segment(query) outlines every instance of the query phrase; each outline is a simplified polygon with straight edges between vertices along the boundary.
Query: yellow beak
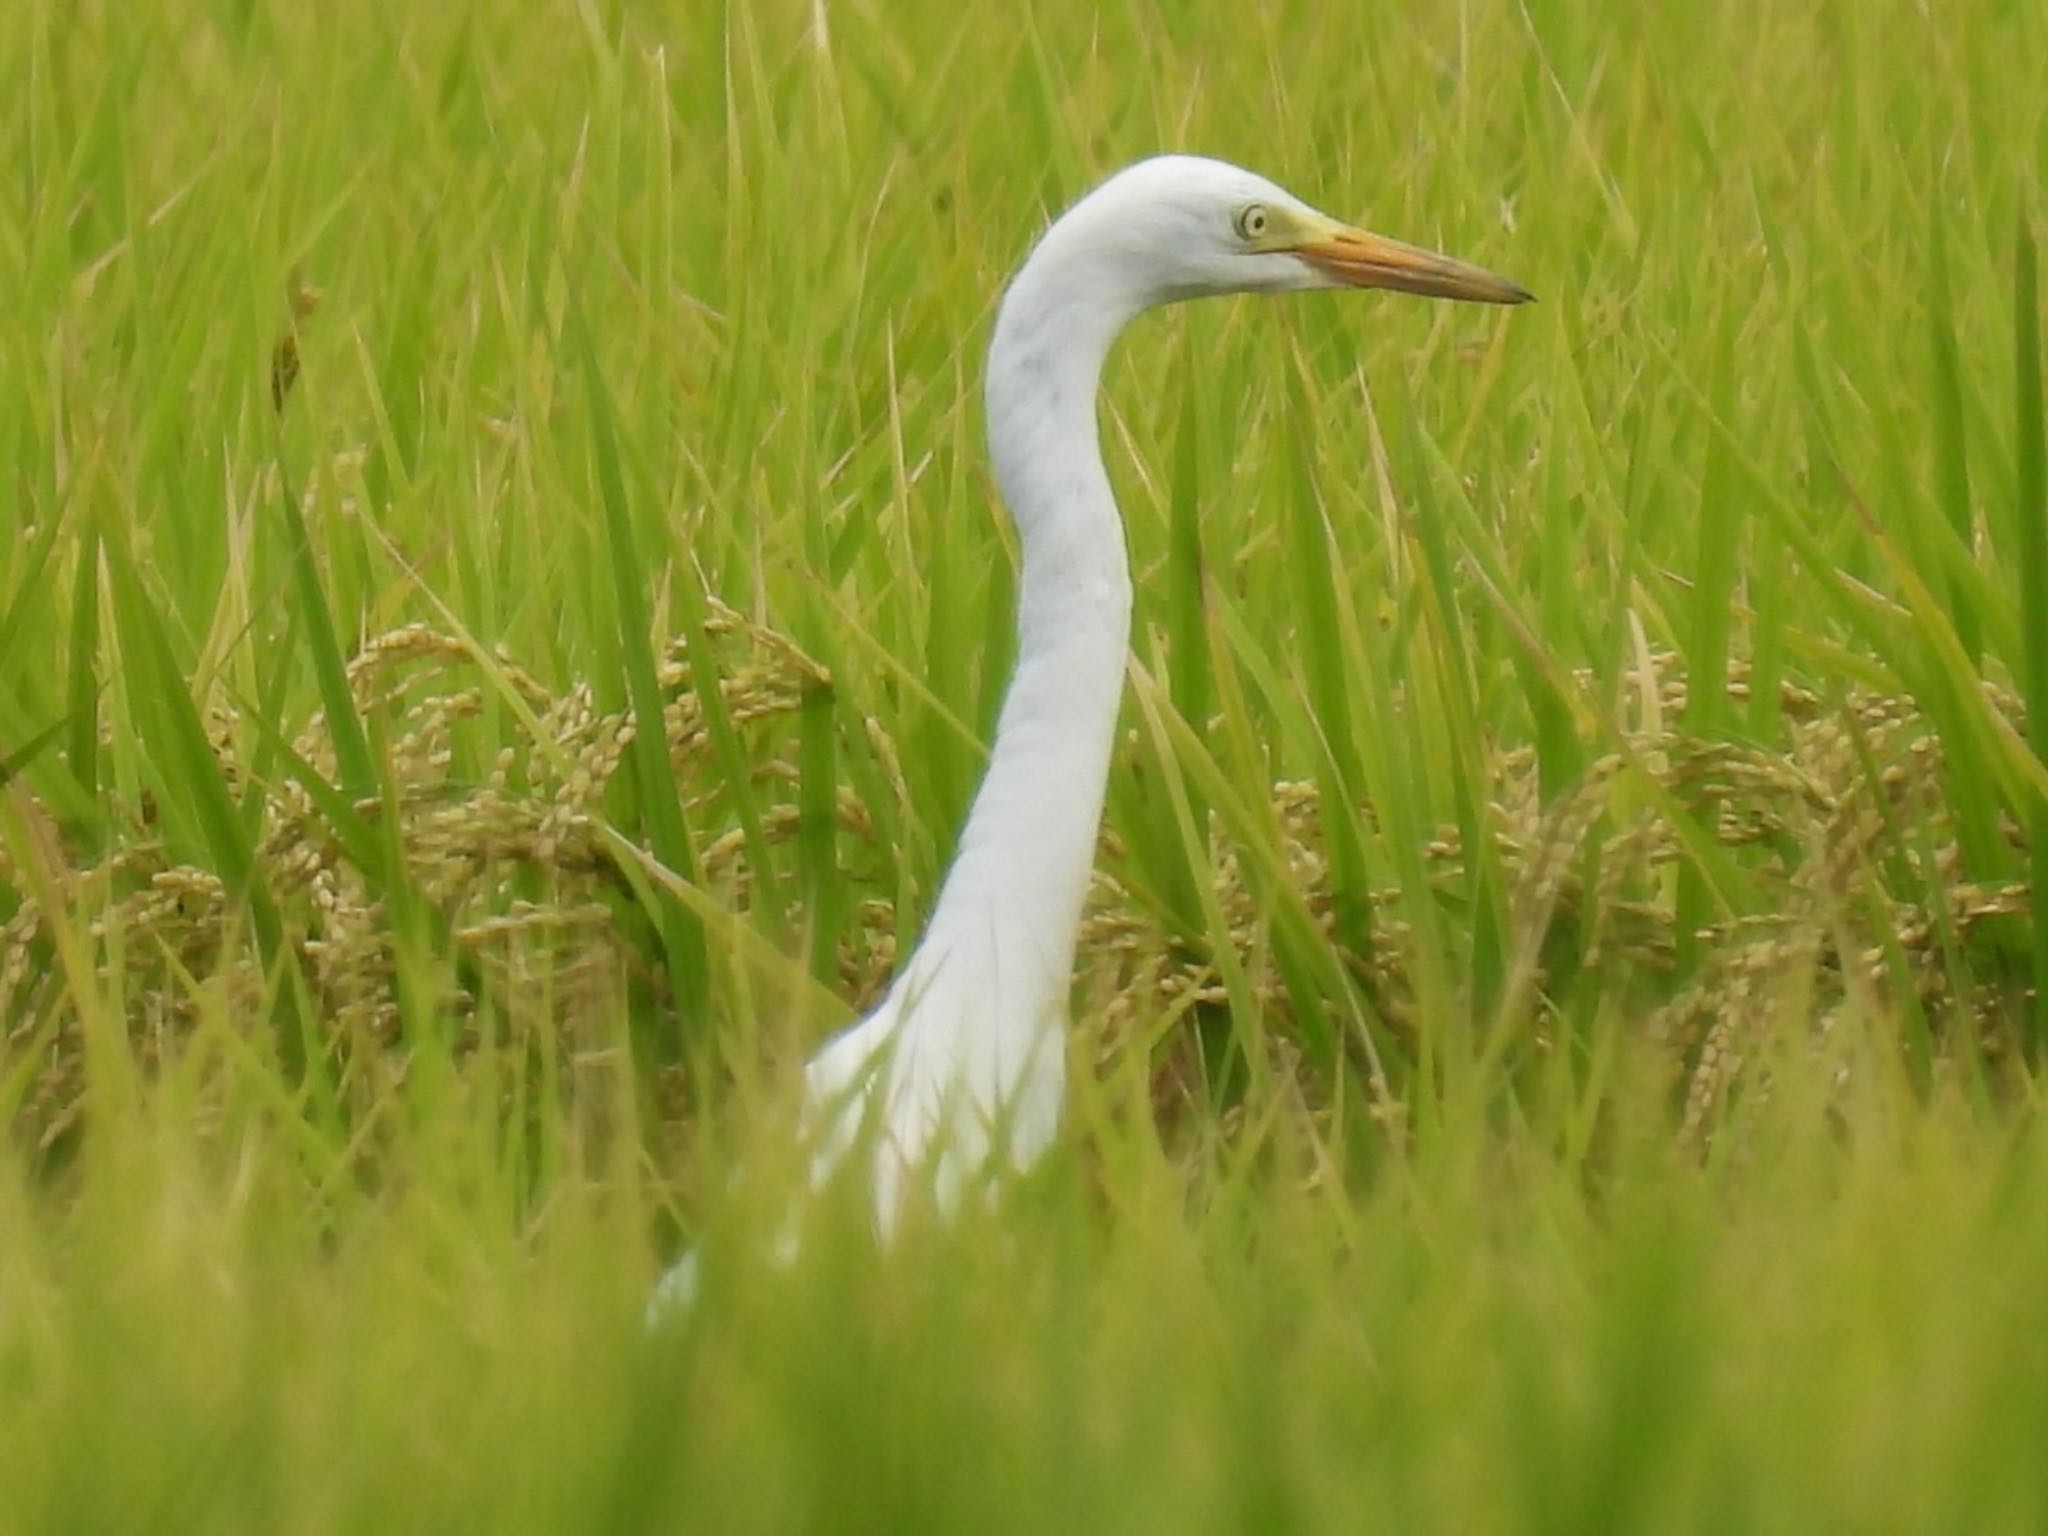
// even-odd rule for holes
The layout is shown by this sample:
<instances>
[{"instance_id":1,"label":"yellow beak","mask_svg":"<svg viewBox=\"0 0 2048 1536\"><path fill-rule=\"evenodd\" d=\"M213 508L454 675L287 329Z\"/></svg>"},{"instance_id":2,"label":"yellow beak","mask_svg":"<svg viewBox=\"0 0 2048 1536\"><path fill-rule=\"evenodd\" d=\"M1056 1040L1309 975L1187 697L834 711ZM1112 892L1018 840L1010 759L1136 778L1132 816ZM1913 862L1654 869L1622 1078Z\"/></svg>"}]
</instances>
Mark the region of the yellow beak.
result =
<instances>
[{"instance_id":1,"label":"yellow beak","mask_svg":"<svg viewBox=\"0 0 2048 1536\"><path fill-rule=\"evenodd\" d=\"M1513 282L1475 265L1330 220L1326 228L1318 229L1310 239L1293 247L1293 254L1320 272L1350 286L1393 290L1423 296L1497 304L1532 303L1534 295Z\"/></svg>"}]
</instances>

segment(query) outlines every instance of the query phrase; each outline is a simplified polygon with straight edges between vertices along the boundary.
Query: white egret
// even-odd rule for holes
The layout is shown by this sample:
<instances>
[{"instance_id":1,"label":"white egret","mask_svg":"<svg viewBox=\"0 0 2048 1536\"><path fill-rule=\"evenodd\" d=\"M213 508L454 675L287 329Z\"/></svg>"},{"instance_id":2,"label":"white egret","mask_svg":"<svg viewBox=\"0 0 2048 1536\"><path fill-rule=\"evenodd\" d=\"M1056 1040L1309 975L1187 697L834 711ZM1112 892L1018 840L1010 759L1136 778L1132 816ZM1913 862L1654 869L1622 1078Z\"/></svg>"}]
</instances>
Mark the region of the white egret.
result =
<instances>
[{"instance_id":1,"label":"white egret","mask_svg":"<svg viewBox=\"0 0 2048 1536\"><path fill-rule=\"evenodd\" d=\"M1126 658L1132 594L1122 527L1099 447L1095 410L1100 373L1114 338L1142 311L1180 300L1223 293L1372 288L1505 305L1530 300L1524 289L1483 269L1339 223L1257 175L1217 160L1169 155L1131 165L1096 187L1047 229L1004 294L987 359L986 429L996 480L1016 527L1021 553L1017 656L985 774L923 937L874 1012L826 1042L807 1065L807 1116L819 1178L858 1148L869 1159L877 1222L887 1231L913 1178L929 1175L942 1208L992 1166L1028 1167L1056 1132L1063 1098L1064 1037L1076 937L1098 832Z\"/></svg>"}]
</instances>

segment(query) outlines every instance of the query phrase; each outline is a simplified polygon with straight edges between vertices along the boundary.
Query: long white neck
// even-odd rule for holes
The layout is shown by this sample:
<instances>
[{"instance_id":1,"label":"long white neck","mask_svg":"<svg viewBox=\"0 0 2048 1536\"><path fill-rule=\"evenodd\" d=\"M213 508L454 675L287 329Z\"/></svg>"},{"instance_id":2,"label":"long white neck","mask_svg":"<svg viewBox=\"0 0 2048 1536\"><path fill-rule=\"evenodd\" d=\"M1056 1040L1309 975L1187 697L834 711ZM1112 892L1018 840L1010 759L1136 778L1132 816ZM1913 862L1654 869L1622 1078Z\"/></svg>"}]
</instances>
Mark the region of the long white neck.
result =
<instances>
[{"instance_id":1,"label":"long white neck","mask_svg":"<svg viewBox=\"0 0 2048 1536\"><path fill-rule=\"evenodd\" d=\"M1123 530L1100 453L1095 408L1101 370L1111 342L1136 308L1067 254L1056 225L1014 280L1003 301L990 349L986 393L989 442L997 482L1016 525L1021 551L1017 658L987 768L923 942L936 951L962 939L993 950L1010 1018L1064 1017L1078 925L1092 866L1119 703L1130 627L1131 588Z\"/></svg>"}]
</instances>

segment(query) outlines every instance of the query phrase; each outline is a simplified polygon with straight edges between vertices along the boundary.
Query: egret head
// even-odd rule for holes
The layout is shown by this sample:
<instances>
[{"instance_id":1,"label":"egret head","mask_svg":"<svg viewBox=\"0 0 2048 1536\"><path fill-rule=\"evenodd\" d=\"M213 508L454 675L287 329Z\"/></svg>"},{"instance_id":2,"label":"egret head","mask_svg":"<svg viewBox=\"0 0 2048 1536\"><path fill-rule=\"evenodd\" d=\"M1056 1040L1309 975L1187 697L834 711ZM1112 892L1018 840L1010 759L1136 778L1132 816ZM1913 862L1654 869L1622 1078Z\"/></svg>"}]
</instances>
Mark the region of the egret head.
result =
<instances>
[{"instance_id":1,"label":"egret head","mask_svg":"<svg viewBox=\"0 0 2048 1536\"><path fill-rule=\"evenodd\" d=\"M1321 213L1263 177L1221 161L1170 154L1138 162L1096 187L1049 231L1044 242L1135 310L1207 294L1375 287L1431 297L1517 305L1534 297L1517 284L1470 264L1353 227Z\"/></svg>"}]
</instances>

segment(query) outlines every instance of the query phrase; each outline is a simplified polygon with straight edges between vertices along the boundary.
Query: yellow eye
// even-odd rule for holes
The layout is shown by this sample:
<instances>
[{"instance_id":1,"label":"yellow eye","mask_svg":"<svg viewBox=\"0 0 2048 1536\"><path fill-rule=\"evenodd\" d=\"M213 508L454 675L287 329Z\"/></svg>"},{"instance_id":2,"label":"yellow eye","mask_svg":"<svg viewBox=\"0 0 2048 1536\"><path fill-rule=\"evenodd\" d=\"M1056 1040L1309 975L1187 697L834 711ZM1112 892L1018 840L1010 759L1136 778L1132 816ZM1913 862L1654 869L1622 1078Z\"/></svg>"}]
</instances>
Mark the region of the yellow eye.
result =
<instances>
[{"instance_id":1,"label":"yellow eye","mask_svg":"<svg viewBox=\"0 0 2048 1536\"><path fill-rule=\"evenodd\" d=\"M1235 228L1240 237L1249 242L1256 242L1266 234L1270 225L1270 217L1268 211L1263 205L1255 203L1242 208L1235 218Z\"/></svg>"}]
</instances>

